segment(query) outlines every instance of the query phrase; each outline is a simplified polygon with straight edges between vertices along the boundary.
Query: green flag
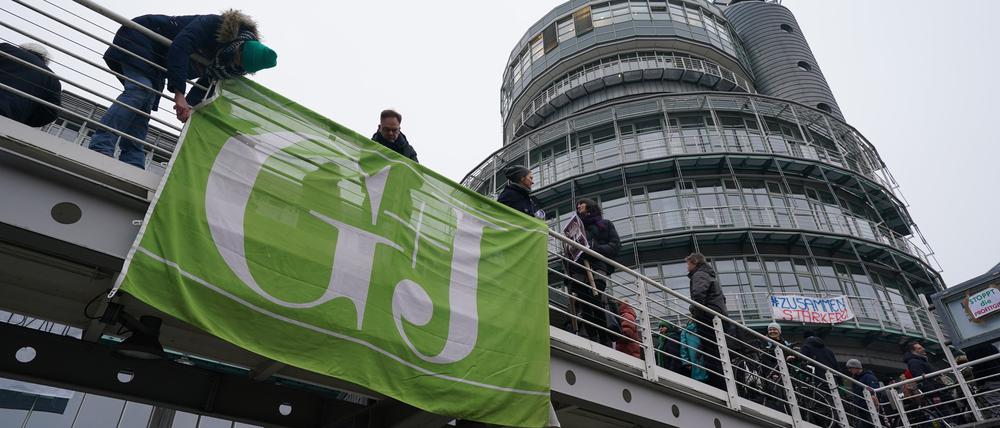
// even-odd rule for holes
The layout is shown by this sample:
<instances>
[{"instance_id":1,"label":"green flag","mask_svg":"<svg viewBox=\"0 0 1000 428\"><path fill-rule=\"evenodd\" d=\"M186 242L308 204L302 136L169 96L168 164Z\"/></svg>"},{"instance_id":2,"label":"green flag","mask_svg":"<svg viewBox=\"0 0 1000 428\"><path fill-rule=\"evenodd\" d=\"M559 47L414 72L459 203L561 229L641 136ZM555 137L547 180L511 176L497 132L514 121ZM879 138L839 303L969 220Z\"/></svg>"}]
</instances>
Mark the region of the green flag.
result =
<instances>
[{"instance_id":1,"label":"green flag","mask_svg":"<svg viewBox=\"0 0 1000 428\"><path fill-rule=\"evenodd\" d=\"M194 114L135 243L119 283L122 290L163 311L234 344L280 362L350 381L430 412L499 425L538 427L546 424L549 407L549 348L546 273L546 228L544 223L502 206L248 80L223 81L218 96Z\"/></svg>"}]
</instances>

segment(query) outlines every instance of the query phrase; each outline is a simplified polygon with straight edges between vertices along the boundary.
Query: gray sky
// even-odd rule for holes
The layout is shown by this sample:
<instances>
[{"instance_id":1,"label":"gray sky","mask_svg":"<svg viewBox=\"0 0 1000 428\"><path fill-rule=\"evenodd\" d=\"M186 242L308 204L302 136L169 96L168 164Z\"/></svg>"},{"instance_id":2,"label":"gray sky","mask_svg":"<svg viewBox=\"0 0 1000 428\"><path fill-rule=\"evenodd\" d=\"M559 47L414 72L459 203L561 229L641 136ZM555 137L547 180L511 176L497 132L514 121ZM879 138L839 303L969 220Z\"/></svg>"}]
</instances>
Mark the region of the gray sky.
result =
<instances>
[{"instance_id":1,"label":"gray sky","mask_svg":"<svg viewBox=\"0 0 1000 428\"><path fill-rule=\"evenodd\" d=\"M1000 1L973 0L956 3L938 1L784 0L797 19L849 123L863 133L878 149L911 205L910 212L935 251L949 286L982 273L1000 261L1000 229L993 224L1000 205L998 198L1000 148L987 126L994 119L986 113L997 109L991 102L998 99L996 42L1000 33L994 17L1000 13ZM349 2L177 0L158 2L126 0L96 0L128 18L153 12L172 15L214 13L236 5L259 21L264 41L279 53L278 68L261 72L253 79L362 134L372 135L381 109L392 106L403 113L403 130L417 150L423 164L457 181L502 144L498 91L506 59L526 29L561 1L511 0L500 2L379 1ZM94 15L68 0L49 1L89 17ZM8 3L4 8L29 17L22 7ZM23 38L0 30L0 36L21 43ZM41 0L28 0L47 10L56 10ZM24 26L4 12L1 20ZM98 24L114 29L110 21L100 20ZM105 87L101 91L115 97L115 90ZM56 61L67 61L64 54L55 53ZM65 69L55 65L56 73L65 74ZM101 51L99 45L83 42Z\"/></svg>"}]
</instances>

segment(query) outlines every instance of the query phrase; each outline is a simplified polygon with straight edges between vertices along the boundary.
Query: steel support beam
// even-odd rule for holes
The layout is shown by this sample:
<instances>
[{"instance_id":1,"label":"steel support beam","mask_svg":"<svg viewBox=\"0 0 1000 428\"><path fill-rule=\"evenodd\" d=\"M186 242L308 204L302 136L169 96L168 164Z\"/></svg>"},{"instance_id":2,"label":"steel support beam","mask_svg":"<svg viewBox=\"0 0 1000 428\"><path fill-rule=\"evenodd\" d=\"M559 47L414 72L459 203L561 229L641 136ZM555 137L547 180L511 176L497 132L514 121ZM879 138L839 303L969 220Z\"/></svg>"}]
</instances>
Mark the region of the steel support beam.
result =
<instances>
[{"instance_id":1,"label":"steel support beam","mask_svg":"<svg viewBox=\"0 0 1000 428\"><path fill-rule=\"evenodd\" d=\"M321 427L343 415L354 413L364 406L337 399L333 390L329 395L270 383L254 381L247 376L224 373L165 360L146 360L130 359L113 354L110 347L0 322L0 376L30 382L49 385L159 406L167 407L249 423L291 427ZM28 362L19 362L15 357L18 350L27 347L34 349L35 357ZM131 380L126 383L118 381L118 374L123 371L133 374ZM287 416L279 414L279 405L290 405L292 410Z\"/></svg>"}]
</instances>

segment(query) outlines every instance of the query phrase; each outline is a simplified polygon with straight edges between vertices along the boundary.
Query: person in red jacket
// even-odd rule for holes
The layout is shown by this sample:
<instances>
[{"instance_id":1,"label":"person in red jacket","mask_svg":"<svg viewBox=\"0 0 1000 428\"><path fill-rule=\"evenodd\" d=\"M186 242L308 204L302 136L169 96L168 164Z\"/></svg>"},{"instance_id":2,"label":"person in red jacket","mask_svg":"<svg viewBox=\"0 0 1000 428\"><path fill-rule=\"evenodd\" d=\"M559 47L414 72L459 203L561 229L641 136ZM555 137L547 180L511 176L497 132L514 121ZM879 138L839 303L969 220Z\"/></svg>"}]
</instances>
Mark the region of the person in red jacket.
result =
<instances>
[{"instance_id":1,"label":"person in red jacket","mask_svg":"<svg viewBox=\"0 0 1000 428\"><path fill-rule=\"evenodd\" d=\"M635 310L625 302L619 302L619 311L622 334L631 340L624 339L619 337L616 341L616 349L622 352L637 358L642 358L641 341L639 334L638 327L636 323L637 317Z\"/></svg>"}]
</instances>

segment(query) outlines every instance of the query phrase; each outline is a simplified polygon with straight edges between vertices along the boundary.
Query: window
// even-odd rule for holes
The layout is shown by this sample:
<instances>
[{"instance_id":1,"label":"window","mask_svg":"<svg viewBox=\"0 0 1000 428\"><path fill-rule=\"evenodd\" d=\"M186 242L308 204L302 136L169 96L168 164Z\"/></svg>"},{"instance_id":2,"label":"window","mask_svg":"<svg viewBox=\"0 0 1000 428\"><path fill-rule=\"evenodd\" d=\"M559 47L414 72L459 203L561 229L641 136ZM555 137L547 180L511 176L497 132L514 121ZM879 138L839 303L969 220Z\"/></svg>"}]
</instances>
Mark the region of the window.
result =
<instances>
[{"instance_id":1,"label":"window","mask_svg":"<svg viewBox=\"0 0 1000 428\"><path fill-rule=\"evenodd\" d=\"M531 41L531 48L530 46L531 54L531 62L534 62L540 59L544 54L544 50L543 39L540 35Z\"/></svg>"},{"instance_id":2,"label":"window","mask_svg":"<svg viewBox=\"0 0 1000 428\"><path fill-rule=\"evenodd\" d=\"M781 24L780 27L781 30L789 34L794 33L793 27L787 24Z\"/></svg>"},{"instance_id":3,"label":"window","mask_svg":"<svg viewBox=\"0 0 1000 428\"><path fill-rule=\"evenodd\" d=\"M825 103L817 103L816 108L820 110L828 113L832 113L832 109L829 104Z\"/></svg>"},{"instance_id":4,"label":"window","mask_svg":"<svg viewBox=\"0 0 1000 428\"><path fill-rule=\"evenodd\" d=\"M609 25L612 23L612 15L610 3L601 3L591 6L591 16L593 24L593 27L601 27Z\"/></svg>"},{"instance_id":5,"label":"window","mask_svg":"<svg viewBox=\"0 0 1000 428\"><path fill-rule=\"evenodd\" d=\"M644 0L632 0L630 3L630 8L633 20L650 20L650 9Z\"/></svg>"},{"instance_id":6,"label":"window","mask_svg":"<svg viewBox=\"0 0 1000 428\"><path fill-rule=\"evenodd\" d=\"M619 23L627 21L631 19L630 12L630 7L629 2L625 1L621 1L617 2L611 2L612 23Z\"/></svg>"},{"instance_id":7,"label":"window","mask_svg":"<svg viewBox=\"0 0 1000 428\"><path fill-rule=\"evenodd\" d=\"M687 21L686 20L684 12L684 8L681 2L674 0L669 1L669 8L671 20L682 23Z\"/></svg>"},{"instance_id":8,"label":"window","mask_svg":"<svg viewBox=\"0 0 1000 428\"><path fill-rule=\"evenodd\" d=\"M558 42L562 43L574 37L575 37L574 27L573 23L573 19L568 17L557 23L557 34Z\"/></svg>"},{"instance_id":9,"label":"window","mask_svg":"<svg viewBox=\"0 0 1000 428\"><path fill-rule=\"evenodd\" d=\"M578 37L587 33L593 30L594 26L592 21L591 6L587 6L573 13L573 16L575 33Z\"/></svg>"},{"instance_id":10,"label":"window","mask_svg":"<svg viewBox=\"0 0 1000 428\"><path fill-rule=\"evenodd\" d=\"M651 18L654 20L669 20L669 15L666 2L665 0L649 0L649 7L651 14Z\"/></svg>"},{"instance_id":11,"label":"window","mask_svg":"<svg viewBox=\"0 0 1000 428\"><path fill-rule=\"evenodd\" d=\"M699 7L692 5L685 5L688 19L688 24L694 26L699 27L703 27L700 9Z\"/></svg>"},{"instance_id":12,"label":"window","mask_svg":"<svg viewBox=\"0 0 1000 428\"><path fill-rule=\"evenodd\" d=\"M800 70L805 71L810 71L813 67L808 63L804 61L798 61L797 66Z\"/></svg>"},{"instance_id":13,"label":"window","mask_svg":"<svg viewBox=\"0 0 1000 428\"><path fill-rule=\"evenodd\" d=\"M715 45L721 45L718 28L716 24L715 20L710 17L706 17L704 23L710 39L711 43Z\"/></svg>"}]
</instances>

